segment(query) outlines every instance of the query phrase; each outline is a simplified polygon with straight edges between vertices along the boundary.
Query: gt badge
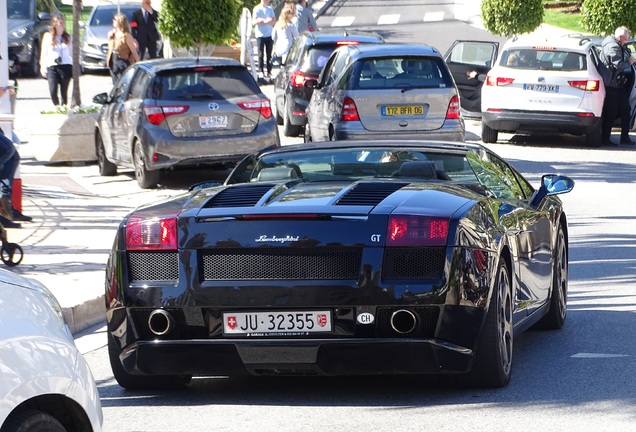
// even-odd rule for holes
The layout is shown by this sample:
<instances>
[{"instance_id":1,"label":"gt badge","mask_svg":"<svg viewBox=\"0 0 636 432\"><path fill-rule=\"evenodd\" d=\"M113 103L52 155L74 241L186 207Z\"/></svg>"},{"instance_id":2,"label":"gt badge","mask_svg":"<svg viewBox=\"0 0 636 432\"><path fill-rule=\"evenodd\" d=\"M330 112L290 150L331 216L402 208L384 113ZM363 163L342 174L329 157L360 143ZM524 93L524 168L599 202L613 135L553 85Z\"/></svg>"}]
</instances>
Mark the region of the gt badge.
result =
<instances>
[{"instance_id":1,"label":"gt badge","mask_svg":"<svg viewBox=\"0 0 636 432\"><path fill-rule=\"evenodd\" d=\"M227 327L231 329L232 330L234 330L237 324L237 321L235 316L228 316L227 319Z\"/></svg>"},{"instance_id":2,"label":"gt badge","mask_svg":"<svg viewBox=\"0 0 636 432\"><path fill-rule=\"evenodd\" d=\"M374 321L374 315L370 313L364 312L366 313L361 313L357 315L357 322L361 324L372 324Z\"/></svg>"},{"instance_id":3,"label":"gt badge","mask_svg":"<svg viewBox=\"0 0 636 432\"><path fill-rule=\"evenodd\" d=\"M381 240L381 235L379 234L375 234L371 235L371 241L374 242L380 242Z\"/></svg>"},{"instance_id":4,"label":"gt badge","mask_svg":"<svg viewBox=\"0 0 636 432\"><path fill-rule=\"evenodd\" d=\"M208 108L211 110L217 110L219 109L219 105L217 103L213 102L208 104Z\"/></svg>"}]
</instances>

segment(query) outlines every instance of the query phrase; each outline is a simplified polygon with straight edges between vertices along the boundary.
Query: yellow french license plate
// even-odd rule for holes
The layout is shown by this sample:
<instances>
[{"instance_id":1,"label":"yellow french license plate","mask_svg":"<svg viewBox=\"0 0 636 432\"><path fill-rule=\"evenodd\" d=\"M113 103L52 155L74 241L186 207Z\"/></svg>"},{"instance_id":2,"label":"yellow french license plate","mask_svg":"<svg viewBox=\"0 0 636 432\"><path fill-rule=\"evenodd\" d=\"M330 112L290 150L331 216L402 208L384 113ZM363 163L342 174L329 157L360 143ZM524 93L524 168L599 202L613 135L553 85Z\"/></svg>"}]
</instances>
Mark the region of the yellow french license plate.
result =
<instances>
[{"instance_id":1,"label":"yellow french license plate","mask_svg":"<svg viewBox=\"0 0 636 432\"><path fill-rule=\"evenodd\" d=\"M421 105L403 105L401 106L383 106L381 110L383 116L388 116L423 115L424 113L424 107Z\"/></svg>"}]
</instances>

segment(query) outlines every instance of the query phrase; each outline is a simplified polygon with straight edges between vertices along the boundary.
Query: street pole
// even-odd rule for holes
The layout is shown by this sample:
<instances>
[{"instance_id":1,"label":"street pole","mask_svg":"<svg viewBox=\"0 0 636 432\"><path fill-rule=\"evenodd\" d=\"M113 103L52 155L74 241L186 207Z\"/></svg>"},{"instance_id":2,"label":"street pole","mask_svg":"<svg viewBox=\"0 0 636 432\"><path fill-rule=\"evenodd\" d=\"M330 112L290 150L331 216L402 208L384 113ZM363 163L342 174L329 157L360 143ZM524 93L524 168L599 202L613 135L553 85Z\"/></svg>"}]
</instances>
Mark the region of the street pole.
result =
<instances>
[{"instance_id":1,"label":"street pole","mask_svg":"<svg viewBox=\"0 0 636 432\"><path fill-rule=\"evenodd\" d=\"M0 2L0 55L2 58L0 61L0 86L4 87L9 85L9 75L8 36L8 26L6 2ZM0 100L0 125L6 137L12 137L12 132L14 116L12 112L9 91L6 91L4 95Z\"/></svg>"}]
</instances>

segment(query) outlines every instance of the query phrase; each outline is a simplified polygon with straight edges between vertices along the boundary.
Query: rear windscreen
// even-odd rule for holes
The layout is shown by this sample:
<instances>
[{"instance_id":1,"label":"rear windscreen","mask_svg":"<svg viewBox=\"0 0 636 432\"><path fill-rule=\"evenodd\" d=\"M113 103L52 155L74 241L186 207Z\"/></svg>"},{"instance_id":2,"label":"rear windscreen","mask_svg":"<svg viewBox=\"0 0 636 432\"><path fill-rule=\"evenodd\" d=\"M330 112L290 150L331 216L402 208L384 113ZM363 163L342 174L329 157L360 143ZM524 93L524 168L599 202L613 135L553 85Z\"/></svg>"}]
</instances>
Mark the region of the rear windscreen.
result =
<instances>
[{"instance_id":1,"label":"rear windscreen","mask_svg":"<svg viewBox=\"0 0 636 432\"><path fill-rule=\"evenodd\" d=\"M302 66L302 69L310 73L318 75L335 49L339 46L335 44L331 45L318 45L309 48L305 55Z\"/></svg>"},{"instance_id":2,"label":"rear windscreen","mask_svg":"<svg viewBox=\"0 0 636 432\"><path fill-rule=\"evenodd\" d=\"M502 66L518 69L539 70L553 70L576 71L587 70L587 60L585 55L581 53L568 51L562 51L550 49L513 49L503 52L500 64Z\"/></svg>"},{"instance_id":3,"label":"rear windscreen","mask_svg":"<svg viewBox=\"0 0 636 432\"><path fill-rule=\"evenodd\" d=\"M360 60L355 63L352 70L351 89L411 88L440 88L453 86L453 81L443 60L436 57L385 57L383 58L372 58Z\"/></svg>"},{"instance_id":4,"label":"rear windscreen","mask_svg":"<svg viewBox=\"0 0 636 432\"><path fill-rule=\"evenodd\" d=\"M257 95L261 93L260 88L244 66L222 66L218 67L204 67L166 71L158 74L151 89L152 93L151 98L167 100L180 99L229 99Z\"/></svg>"}]
</instances>

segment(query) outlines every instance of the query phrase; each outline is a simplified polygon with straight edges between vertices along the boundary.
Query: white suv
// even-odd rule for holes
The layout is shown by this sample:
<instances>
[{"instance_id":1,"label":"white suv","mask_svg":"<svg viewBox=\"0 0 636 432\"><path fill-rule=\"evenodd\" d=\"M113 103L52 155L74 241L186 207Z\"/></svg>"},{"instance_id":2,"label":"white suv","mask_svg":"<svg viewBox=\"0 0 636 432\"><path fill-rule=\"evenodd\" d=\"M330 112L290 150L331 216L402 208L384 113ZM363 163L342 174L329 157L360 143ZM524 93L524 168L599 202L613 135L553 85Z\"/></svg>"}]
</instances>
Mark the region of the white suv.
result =
<instances>
[{"instance_id":1,"label":"white suv","mask_svg":"<svg viewBox=\"0 0 636 432\"><path fill-rule=\"evenodd\" d=\"M562 134L584 135L588 146L598 146L602 144L601 129L601 118L605 89L597 67L599 59L593 38L579 35L571 35L548 40L528 36L507 41L500 53L495 66L487 73L481 96L482 124L482 140L486 143L497 142L499 132L527 134Z\"/></svg>"}]
</instances>

